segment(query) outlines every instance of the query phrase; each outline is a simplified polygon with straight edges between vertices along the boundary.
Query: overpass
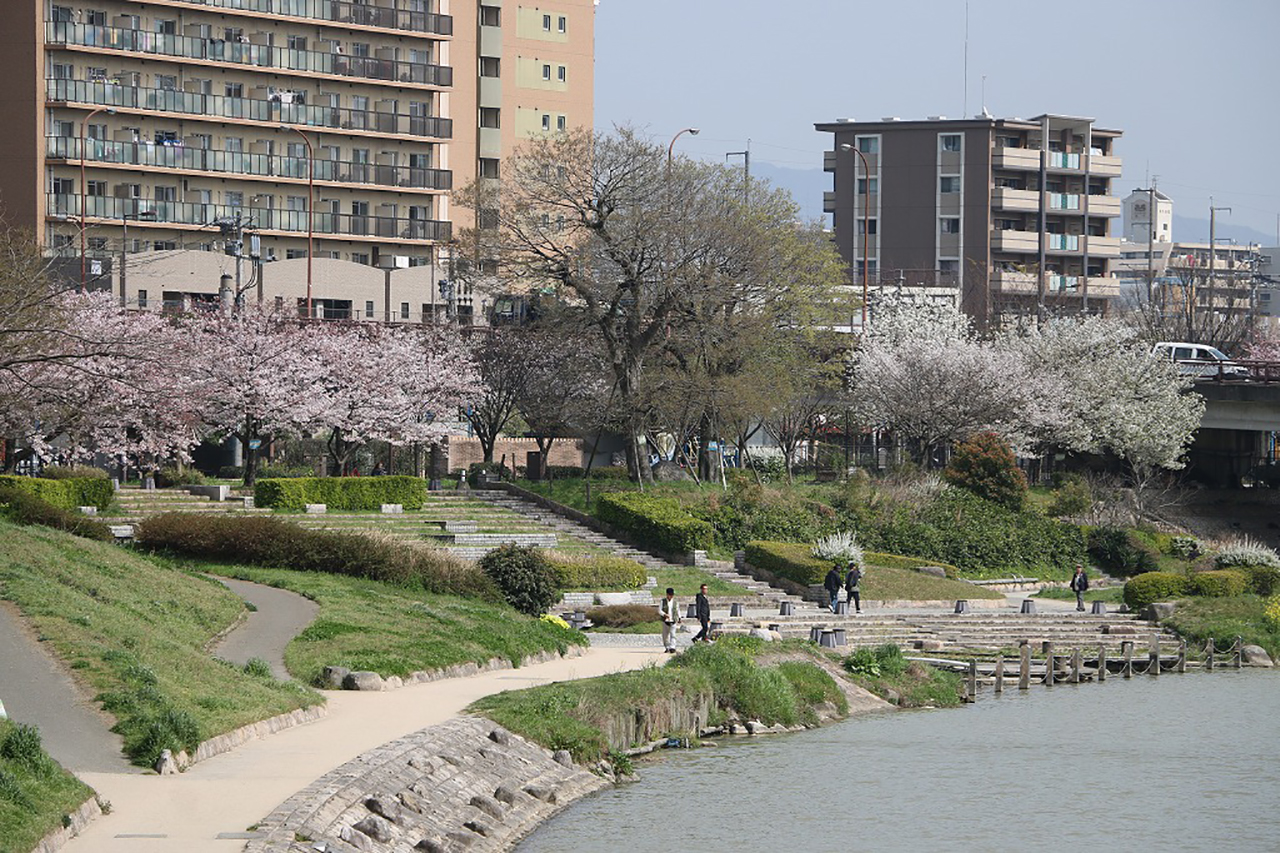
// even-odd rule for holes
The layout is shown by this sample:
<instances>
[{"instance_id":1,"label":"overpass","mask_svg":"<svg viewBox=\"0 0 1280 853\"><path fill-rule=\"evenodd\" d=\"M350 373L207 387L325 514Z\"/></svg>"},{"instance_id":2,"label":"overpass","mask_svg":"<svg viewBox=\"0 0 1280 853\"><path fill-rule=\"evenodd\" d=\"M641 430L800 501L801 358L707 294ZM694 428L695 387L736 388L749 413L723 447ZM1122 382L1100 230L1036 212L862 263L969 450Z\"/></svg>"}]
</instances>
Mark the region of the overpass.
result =
<instances>
[{"instance_id":1,"label":"overpass","mask_svg":"<svg viewBox=\"0 0 1280 853\"><path fill-rule=\"evenodd\" d=\"M1189 450L1188 474L1195 479L1217 487L1240 487L1242 478L1249 476L1272 459L1275 439L1272 433L1280 432L1280 383L1268 378L1230 379L1209 376L1196 382L1195 391L1205 399L1206 407L1201 425ZM1280 484L1280 470L1276 470L1276 482Z\"/></svg>"}]
</instances>

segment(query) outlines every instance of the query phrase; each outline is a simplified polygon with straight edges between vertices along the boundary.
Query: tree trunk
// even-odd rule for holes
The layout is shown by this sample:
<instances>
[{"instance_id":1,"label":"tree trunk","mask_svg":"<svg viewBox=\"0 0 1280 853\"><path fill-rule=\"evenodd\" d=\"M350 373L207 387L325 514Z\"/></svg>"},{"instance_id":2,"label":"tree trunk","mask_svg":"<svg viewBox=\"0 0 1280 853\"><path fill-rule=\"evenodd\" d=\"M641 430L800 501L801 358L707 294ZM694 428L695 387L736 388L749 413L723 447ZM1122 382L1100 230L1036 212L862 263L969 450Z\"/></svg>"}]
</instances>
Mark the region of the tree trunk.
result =
<instances>
[{"instance_id":1,"label":"tree trunk","mask_svg":"<svg viewBox=\"0 0 1280 853\"><path fill-rule=\"evenodd\" d=\"M487 435L481 431L477 431L476 435L481 444L484 463L493 463L496 443L496 435Z\"/></svg>"},{"instance_id":2,"label":"tree trunk","mask_svg":"<svg viewBox=\"0 0 1280 853\"><path fill-rule=\"evenodd\" d=\"M638 402L636 398L640 380L640 368L637 363L631 362L619 366L615 364L621 401L625 415L626 458L629 475L642 486L653 483L652 472L639 445L642 438L642 432L639 421Z\"/></svg>"}]
</instances>

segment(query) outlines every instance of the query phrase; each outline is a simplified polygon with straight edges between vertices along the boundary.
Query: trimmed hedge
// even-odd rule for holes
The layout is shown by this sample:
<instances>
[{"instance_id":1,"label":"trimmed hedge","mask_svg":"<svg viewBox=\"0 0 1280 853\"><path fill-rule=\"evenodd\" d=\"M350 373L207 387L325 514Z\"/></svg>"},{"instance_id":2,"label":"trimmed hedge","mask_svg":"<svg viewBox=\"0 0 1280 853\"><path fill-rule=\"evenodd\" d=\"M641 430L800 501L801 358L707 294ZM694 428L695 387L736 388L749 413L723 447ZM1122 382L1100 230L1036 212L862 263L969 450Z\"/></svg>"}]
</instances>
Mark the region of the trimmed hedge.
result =
<instances>
[{"instance_id":1,"label":"trimmed hedge","mask_svg":"<svg viewBox=\"0 0 1280 853\"><path fill-rule=\"evenodd\" d=\"M110 479L108 473L102 469L84 465L61 466L45 466L40 472L39 477L45 479L61 480L81 478L90 478L106 480Z\"/></svg>"},{"instance_id":2,"label":"trimmed hedge","mask_svg":"<svg viewBox=\"0 0 1280 853\"><path fill-rule=\"evenodd\" d=\"M353 533L311 530L281 519L261 516L243 517L193 513L167 513L146 518L137 529L137 542L145 547L206 559L368 578L422 589L433 593L462 595L496 602L503 600L500 592L482 572L443 552Z\"/></svg>"},{"instance_id":3,"label":"trimmed hedge","mask_svg":"<svg viewBox=\"0 0 1280 853\"><path fill-rule=\"evenodd\" d=\"M1249 577L1250 591L1261 596L1270 596L1280 591L1280 569L1270 566L1239 566L1235 569L1244 573Z\"/></svg>"},{"instance_id":4,"label":"trimmed hedge","mask_svg":"<svg viewBox=\"0 0 1280 853\"><path fill-rule=\"evenodd\" d=\"M1187 577L1177 573L1155 571L1137 575L1126 582L1124 588L1124 602L1132 608L1138 609L1154 602L1175 599L1185 597L1189 592L1189 581Z\"/></svg>"},{"instance_id":5,"label":"trimmed hedge","mask_svg":"<svg viewBox=\"0 0 1280 853\"><path fill-rule=\"evenodd\" d=\"M560 588L566 590L614 591L635 589L643 586L648 577L646 568L637 562L623 557L609 556L597 556L585 557L548 551L546 558L557 576Z\"/></svg>"},{"instance_id":6,"label":"trimmed hedge","mask_svg":"<svg viewBox=\"0 0 1280 853\"><path fill-rule=\"evenodd\" d=\"M821 584L831 566L830 562L817 559L811 555L811 546L803 543L788 543L764 541L748 542L744 549L746 559L751 565L792 581L805 585Z\"/></svg>"},{"instance_id":7,"label":"trimmed hedge","mask_svg":"<svg viewBox=\"0 0 1280 853\"><path fill-rule=\"evenodd\" d=\"M601 495L597 500L596 517L626 531L642 544L670 554L686 554L696 550L708 550L715 544L715 531L711 524L692 516L675 500L638 492L614 492Z\"/></svg>"},{"instance_id":8,"label":"trimmed hedge","mask_svg":"<svg viewBox=\"0 0 1280 853\"><path fill-rule=\"evenodd\" d=\"M0 515L18 524L30 525L35 524L62 530L86 538L101 541L114 541L114 537L108 526L93 519L54 505L32 493L5 483L0 485Z\"/></svg>"},{"instance_id":9,"label":"trimmed hedge","mask_svg":"<svg viewBox=\"0 0 1280 853\"><path fill-rule=\"evenodd\" d=\"M421 509L426 496L427 482L417 477L396 475L371 477L325 477L269 478L256 481L255 500L257 506L286 510L303 510L307 504L325 504L330 510L379 510L382 504L400 504L407 510Z\"/></svg>"},{"instance_id":10,"label":"trimmed hedge","mask_svg":"<svg viewBox=\"0 0 1280 853\"><path fill-rule=\"evenodd\" d=\"M1231 597L1243 594L1249 586L1249 578L1244 572L1235 570L1213 570L1193 574L1190 578L1190 592L1194 595L1208 597Z\"/></svg>"},{"instance_id":11,"label":"trimmed hedge","mask_svg":"<svg viewBox=\"0 0 1280 853\"><path fill-rule=\"evenodd\" d=\"M959 571L955 566L940 561L876 552L864 552L864 561L867 565L892 568L915 569L926 566L934 566L944 569L947 578L956 578Z\"/></svg>"},{"instance_id":12,"label":"trimmed hedge","mask_svg":"<svg viewBox=\"0 0 1280 853\"><path fill-rule=\"evenodd\" d=\"M74 510L80 506L94 506L101 510L109 506L114 497L114 491L110 480L100 477L79 477L59 479L51 479L9 475L0 475L0 485L9 486L32 495L56 507L67 510Z\"/></svg>"}]
</instances>

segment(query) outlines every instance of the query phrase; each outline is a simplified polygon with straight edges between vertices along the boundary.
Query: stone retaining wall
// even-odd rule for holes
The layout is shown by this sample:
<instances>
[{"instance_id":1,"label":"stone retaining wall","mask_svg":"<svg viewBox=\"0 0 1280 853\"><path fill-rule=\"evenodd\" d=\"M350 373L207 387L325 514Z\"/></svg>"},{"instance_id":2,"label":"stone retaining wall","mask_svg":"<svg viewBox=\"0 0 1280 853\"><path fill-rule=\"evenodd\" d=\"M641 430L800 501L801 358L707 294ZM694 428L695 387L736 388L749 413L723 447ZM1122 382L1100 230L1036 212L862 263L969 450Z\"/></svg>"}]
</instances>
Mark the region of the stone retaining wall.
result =
<instances>
[{"instance_id":1,"label":"stone retaining wall","mask_svg":"<svg viewBox=\"0 0 1280 853\"><path fill-rule=\"evenodd\" d=\"M416 671L404 677L392 676L385 678L373 672L353 672L343 667L329 666L324 668L325 686L332 689L350 689L372 691L384 691L414 684L453 678L469 677L485 672L514 668L510 660L503 657L496 657L482 663L468 662L428 671ZM565 658L579 657L586 652L587 647L570 645L563 655L553 649L528 655L520 661L522 667Z\"/></svg>"},{"instance_id":2,"label":"stone retaining wall","mask_svg":"<svg viewBox=\"0 0 1280 853\"><path fill-rule=\"evenodd\" d=\"M163 774L184 770L196 763L232 750L252 740L271 735L295 726L315 721L327 715L329 709L323 703L305 709L301 708L244 726L201 742L192 755L182 751L172 758L173 764L169 765L162 758L157 771Z\"/></svg>"},{"instance_id":3,"label":"stone retaining wall","mask_svg":"<svg viewBox=\"0 0 1280 853\"><path fill-rule=\"evenodd\" d=\"M86 800L77 810L69 815L67 825L57 829L47 835L32 849L31 853L54 853L59 850L70 840L75 837L93 820L102 814L96 795Z\"/></svg>"},{"instance_id":4,"label":"stone retaining wall","mask_svg":"<svg viewBox=\"0 0 1280 853\"><path fill-rule=\"evenodd\" d=\"M605 780L573 765L563 753L556 758L548 751L479 717L456 718L380 746L327 774L282 804L256 827L266 837L248 841L245 853L306 853L323 848L329 853L395 853L417 849L437 853L463 850L477 852L507 850L541 822L575 800L607 785Z\"/></svg>"}]
</instances>

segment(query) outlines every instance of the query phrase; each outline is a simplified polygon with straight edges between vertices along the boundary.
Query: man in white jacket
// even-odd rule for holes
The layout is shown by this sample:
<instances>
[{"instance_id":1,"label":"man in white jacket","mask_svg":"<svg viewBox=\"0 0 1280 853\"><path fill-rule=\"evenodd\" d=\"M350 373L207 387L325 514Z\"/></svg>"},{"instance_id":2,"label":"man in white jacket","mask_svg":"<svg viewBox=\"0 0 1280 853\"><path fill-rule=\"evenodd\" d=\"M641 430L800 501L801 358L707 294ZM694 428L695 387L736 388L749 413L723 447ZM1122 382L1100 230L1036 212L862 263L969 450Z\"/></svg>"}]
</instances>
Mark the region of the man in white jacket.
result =
<instances>
[{"instance_id":1,"label":"man in white jacket","mask_svg":"<svg viewBox=\"0 0 1280 853\"><path fill-rule=\"evenodd\" d=\"M660 603L660 614L662 621L662 635L665 653L676 653L674 634L676 626L680 620L678 609L674 594L674 589L669 587L666 591L665 597Z\"/></svg>"}]
</instances>

